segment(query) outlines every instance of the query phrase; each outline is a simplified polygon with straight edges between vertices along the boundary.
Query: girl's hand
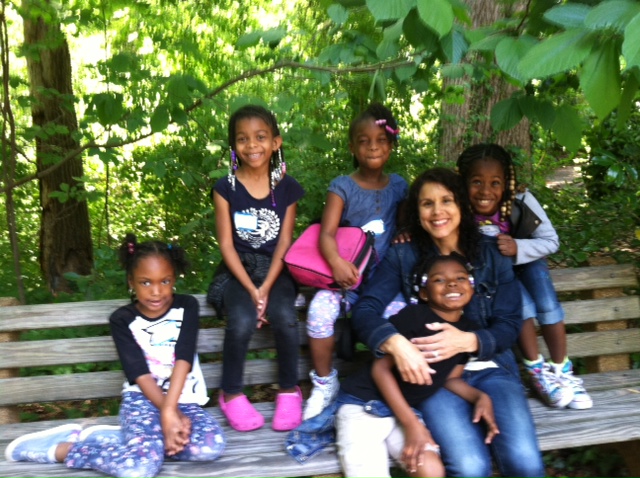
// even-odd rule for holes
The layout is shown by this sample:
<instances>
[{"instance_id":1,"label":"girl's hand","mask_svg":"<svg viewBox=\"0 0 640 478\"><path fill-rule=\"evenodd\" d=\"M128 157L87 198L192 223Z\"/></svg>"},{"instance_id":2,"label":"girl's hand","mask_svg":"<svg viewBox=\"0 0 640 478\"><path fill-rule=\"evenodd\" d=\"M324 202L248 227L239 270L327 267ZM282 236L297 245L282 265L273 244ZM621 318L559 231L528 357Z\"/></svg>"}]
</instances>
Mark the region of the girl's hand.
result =
<instances>
[{"instance_id":1,"label":"girl's hand","mask_svg":"<svg viewBox=\"0 0 640 478\"><path fill-rule=\"evenodd\" d=\"M411 242L411 234L407 231L399 231L396 236L392 239L392 243L394 244Z\"/></svg>"},{"instance_id":2,"label":"girl's hand","mask_svg":"<svg viewBox=\"0 0 640 478\"><path fill-rule=\"evenodd\" d=\"M439 333L426 337L419 337L411 339L411 342L418 347L426 361L430 363L436 363L449 358L459 353L466 352L475 352L477 349L477 339L476 335L470 332L464 332L452 325L447 323L432 323L425 326L433 331L439 331Z\"/></svg>"},{"instance_id":3,"label":"girl's hand","mask_svg":"<svg viewBox=\"0 0 640 478\"><path fill-rule=\"evenodd\" d=\"M260 328L264 325L270 324L266 318L266 314L268 303L268 292L265 292L263 288L259 287L254 290L252 297L254 303L256 307L257 317L257 328Z\"/></svg>"},{"instance_id":4,"label":"girl's hand","mask_svg":"<svg viewBox=\"0 0 640 478\"><path fill-rule=\"evenodd\" d=\"M435 452L434 449L439 449L438 445L436 444L427 428L423 424L419 423L415 426L405 428L405 444L403 449L402 460L406 467L411 473L416 472L418 467L422 466L424 461L424 454L428 451Z\"/></svg>"},{"instance_id":5,"label":"girl's hand","mask_svg":"<svg viewBox=\"0 0 640 478\"><path fill-rule=\"evenodd\" d=\"M496 423L491 398L485 393L482 392L475 403L473 419L473 423L478 423L482 418L486 422L487 434L485 440L485 444L490 444L494 436L500 433Z\"/></svg>"},{"instance_id":6,"label":"girl's hand","mask_svg":"<svg viewBox=\"0 0 640 478\"><path fill-rule=\"evenodd\" d=\"M502 255L510 257L516 256L518 248L516 241L508 234L499 234L497 237L497 242L498 248Z\"/></svg>"},{"instance_id":7,"label":"girl's hand","mask_svg":"<svg viewBox=\"0 0 640 478\"><path fill-rule=\"evenodd\" d=\"M161 414L161 424L164 437L165 452L168 456L172 456L181 452L190 441L191 425L190 420L186 417L177 409L173 408L169 409L162 409Z\"/></svg>"},{"instance_id":8,"label":"girl's hand","mask_svg":"<svg viewBox=\"0 0 640 478\"><path fill-rule=\"evenodd\" d=\"M340 257L332 267L332 271L333 277L336 282L341 288L348 289L356 284L360 276L358 268L353 264L341 258Z\"/></svg>"}]
</instances>

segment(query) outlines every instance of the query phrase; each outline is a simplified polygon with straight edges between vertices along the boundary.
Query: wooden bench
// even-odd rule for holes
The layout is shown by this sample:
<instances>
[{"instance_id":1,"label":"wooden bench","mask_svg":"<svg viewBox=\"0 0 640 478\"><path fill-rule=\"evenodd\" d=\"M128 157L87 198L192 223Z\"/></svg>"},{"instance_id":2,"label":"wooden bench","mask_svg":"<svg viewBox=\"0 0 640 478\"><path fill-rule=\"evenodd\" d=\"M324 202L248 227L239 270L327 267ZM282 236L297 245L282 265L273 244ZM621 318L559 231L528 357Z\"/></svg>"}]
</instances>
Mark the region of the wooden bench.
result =
<instances>
[{"instance_id":1,"label":"wooden bench","mask_svg":"<svg viewBox=\"0 0 640 478\"><path fill-rule=\"evenodd\" d=\"M628 444L630 475L637 475L640 468L633 468L640 441L640 369L630 369L630 354L640 353L640 304L638 296L628 292L637 287L636 271L630 264L552 270L554 282L565 306L569 355L574 359L583 357L592 373L581 375L594 400L594 407L589 410L556 410L545 407L535 398L530 401L542 450L550 450L590 445L621 443ZM117 362L116 351L109 336L47 340L20 341L18 335L24 331L105 325L111 312L126 300L103 301L26 306L0 307L0 378L0 411L9 412L18 404L97 399L119 396L123 380L122 371L106 371L74 373L66 375L17 376L16 369L100 362ZM273 432L270 427L274 404L267 402L256 405L266 415L267 425L258 431L242 433L229 429L217 406L209 408L225 427L228 448L217 462L203 463L166 462L159 476L244 476L248 477L309 476L341 472L335 451L332 447L302 465L298 464L282 449L286 433ZM60 464L11 463L4 460L4 450L10 441L22 434L70 422L66 420L0 424L0 476L104 476L88 470L71 470ZM222 366L217 355L221 352L224 330L216 327L213 310L205 303L203 296L198 296L204 321L197 347L203 358L203 371L214 398L210 403L215 405ZM245 379L247 386L276 383L276 365L273 359L247 360ZM255 351L273 348L273 340L267 327L257 331L249 349ZM117 424L117 417L105 417L75 419L86 425L101 423ZM306 380L311 362L303 353L299 366L299 379ZM356 364L338 362L338 366L344 374ZM301 321L300 334L306 344L304 325Z\"/></svg>"}]
</instances>

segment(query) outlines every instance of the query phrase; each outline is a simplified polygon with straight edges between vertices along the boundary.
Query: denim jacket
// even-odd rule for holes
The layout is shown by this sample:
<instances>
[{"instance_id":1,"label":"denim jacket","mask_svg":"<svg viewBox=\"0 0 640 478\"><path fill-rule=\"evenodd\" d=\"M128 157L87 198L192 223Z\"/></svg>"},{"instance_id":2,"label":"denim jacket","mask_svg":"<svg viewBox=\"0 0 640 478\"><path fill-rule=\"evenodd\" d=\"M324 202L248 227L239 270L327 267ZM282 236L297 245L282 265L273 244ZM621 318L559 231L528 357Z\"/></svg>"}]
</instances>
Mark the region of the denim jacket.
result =
<instances>
[{"instance_id":1,"label":"denim jacket","mask_svg":"<svg viewBox=\"0 0 640 478\"><path fill-rule=\"evenodd\" d=\"M391 409L383 402L378 400L364 401L346 392L340 391L336 399L318 415L306 420L295 429L288 433L285 443L285 449L292 457L302 464L323 450L327 446L335 443L335 420L338 409L344 404L362 405L366 413L381 417L393 416ZM422 415L414 409L420 419Z\"/></svg>"},{"instance_id":2,"label":"denim jacket","mask_svg":"<svg viewBox=\"0 0 640 478\"><path fill-rule=\"evenodd\" d=\"M481 361L492 360L518 377L518 370L511 347L515 344L522 326L522 305L520 285L514 273L512 260L499 252L495 237L481 236L478 256L473 263L473 271L475 294L471 301L465 308L465 314L480 325L480 329L475 331L478 342L478 349L473 356ZM394 326L382 317L385 307L400 291L408 304L411 296L411 286L414 267L419 257L419 251L414 243L400 243L389 248L375 275L369 281L352 311L352 324L358 336L377 356L381 356L380 346L393 335L398 333ZM434 249L434 255L439 252Z\"/></svg>"}]
</instances>

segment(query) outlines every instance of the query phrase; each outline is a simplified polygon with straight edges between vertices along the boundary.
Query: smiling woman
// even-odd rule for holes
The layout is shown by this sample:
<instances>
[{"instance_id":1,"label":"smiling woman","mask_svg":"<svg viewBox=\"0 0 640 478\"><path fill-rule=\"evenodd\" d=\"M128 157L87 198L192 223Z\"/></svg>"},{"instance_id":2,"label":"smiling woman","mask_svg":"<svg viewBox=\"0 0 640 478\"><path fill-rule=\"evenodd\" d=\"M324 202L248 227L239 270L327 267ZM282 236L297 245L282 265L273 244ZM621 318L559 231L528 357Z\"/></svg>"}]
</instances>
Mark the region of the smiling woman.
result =
<instances>
[{"instance_id":1,"label":"smiling woman","mask_svg":"<svg viewBox=\"0 0 640 478\"><path fill-rule=\"evenodd\" d=\"M353 325L360 338L376 355L391 354L404 381L420 385L432 383L430 364L438 363L464 351L474 357L466 366L462 378L469 384L488 394L493 401L497 426L500 431L489 447L485 442L483 425L472 422L472 405L447 389L441 389L420 404L418 408L429 431L440 448L448 476L492 476L492 453L503 476L544 476L544 469L532 419L511 347L515 344L521 325L520 315L521 309L520 292L511 261L499 254L495 238L479 235L469 204L466 187L459 175L446 168L434 168L424 172L411 185L405 214L406 226L411 234L411 241L392 245L379 267L378 273L369 281L361 298L353 310ZM471 265L475 281L473 298L465 308L465 316L476 325L477 330L462 331L449 324L433 324L429 329L439 332L428 337L407 340L383 315L386 306L400 292L408 304L414 293L412 285L416 264L431 256L451 253L463 254ZM338 444L340 448L340 430L353 426L350 416L343 416L338 412ZM386 476L389 470L379 469L374 476ZM364 447L373 447L363 439L360 443Z\"/></svg>"}]
</instances>

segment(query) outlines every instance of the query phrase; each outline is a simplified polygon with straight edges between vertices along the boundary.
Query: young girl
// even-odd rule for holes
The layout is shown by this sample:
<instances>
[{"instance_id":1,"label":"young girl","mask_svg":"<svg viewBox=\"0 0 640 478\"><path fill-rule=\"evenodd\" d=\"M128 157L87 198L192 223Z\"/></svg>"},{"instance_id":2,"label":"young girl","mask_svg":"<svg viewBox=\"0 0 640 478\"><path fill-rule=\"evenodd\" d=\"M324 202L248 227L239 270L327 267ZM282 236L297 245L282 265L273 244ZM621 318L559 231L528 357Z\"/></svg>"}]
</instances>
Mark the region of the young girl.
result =
<instances>
[{"instance_id":1,"label":"young girl","mask_svg":"<svg viewBox=\"0 0 640 478\"><path fill-rule=\"evenodd\" d=\"M214 277L217 292L211 299L217 310L226 309L228 319L223 348L223 369L219 404L230 425L238 431L249 431L262 427L265 419L252 405L243 393L243 372L248 345L255 329L270 322L275 338L279 371L279 388L272 428L277 431L291 430L300 424L302 413L302 396L298 385L297 369L299 350L298 321L295 305L296 285L283 264L283 256L291 244L296 212L297 202L304 194L302 187L290 176L286 176L281 137L274 114L259 106L249 105L241 108L232 115L229 122L229 144L231 148L231 164L229 176L221 179L214 185L213 198L215 207L217 236L223 260Z\"/></svg>"},{"instance_id":2,"label":"young girl","mask_svg":"<svg viewBox=\"0 0 640 478\"><path fill-rule=\"evenodd\" d=\"M201 407L209 400L196 352L199 318L198 301L191 296L174 294L177 275L185 271L187 262L182 248L155 241L137 243L135 235L128 235L119 250L121 262L126 271L132 303L116 310L110 317L112 335L126 376L119 416L121 427L96 426L82 430L81 426L72 424L23 436L13 441L6 449L7 460L14 461L63 462L70 468L97 470L111 476L157 476L166 456L180 461L207 461L217 459L223 452L225 441L221 428L213 417Z\"/></svg>"},{"instance_id":3,"label":"young girl","mask_svg":"<svg viewBox=\"0 0 640 478\"><path fill-rule=\"evenodd\" d=\"M475 405L472 418L474 424L484 418L487 428L485 443L489 444L499 431L494 418L492 403L488 395L469 385L461 377L469 354L461 353L432 365L435 372L432 385L417 385L402 380L390 355L375 360L372 366L346 378L342 385L342 391L363 403L372 404L377 400L385 399L394 416L384 416L367 412L362 405L353 403L342 406L338 413L339 418L349 414L350 420L338 420L338 449L345 476L377 476L377 471L385 469L388 453L405 466L410 476L427 477L446 476L438 448L429 431L411 407L419 408L421 403L443 386ZM412 297L412 303L388 320L408 339L434 334L427 325L437 322L447 322L464 331L475 329L473 323L463 315L463 309L473 297L473 279L469 274L464 256L453 253L449 255L431 256L417 266L413 283L416 297ZM382 419L388 422L387 426L379 426Z\"/></svg>"},{"instance_id":4,"label":"young girl","mask_svg":"<svg viewBox=\"0 0 640 478\"><path fill-rule=\"evenodd\" d=\"M586 409L592 407L593 401L582 385L582 380L574 376L572 363L567 356L564 312L558 300L547 267L546 256L557 251L559 243L557 234L544 210L528 189L516 194L516 180L512 158L505 149L495 144L478 144L463 151L457 162L458 169L468 186L470 200L482 233L497 236L499 250L504 255L512 258L518 276L523 286L523 325L518 344L523 354L525 367L538 394L550 407L561 408ZM550 361L545 361L538 349L534 318L538 320L546 344L550 353Z\"/></svg>"},{"instance_id":5,"label":"young girl","mask_svg":"<svg viewBox=\"0 0 640 478\"><path fill-rule=\"evenodd\" d=\"M359 279L358 268L339 257L335 237L339 225L358 226L375 234L375 248L379 261L383 257L395 232L398 206L406 196L408 188L406 181L397 174L385 174L384 168L397 141L399 131L396 121L389 109L379 104L373 104L354 119L349 128L349 148L354 157L355 171L347 176L339 176L330 183L322 218L322 227L320 239L320 248L324 257L331 266L335 281L344 289L350 289ZM339 384L336 371L332 366L334 343L334 324L340 312L341 292L321 290L316 293L309 306L307 324L310 351L314 368L310 373L313 388L305 407L304 420L318 415L335 397L339 389ZM358 299L357 291L349 290L346 295L347 309Z\"/></svg>"}]
</instances>

